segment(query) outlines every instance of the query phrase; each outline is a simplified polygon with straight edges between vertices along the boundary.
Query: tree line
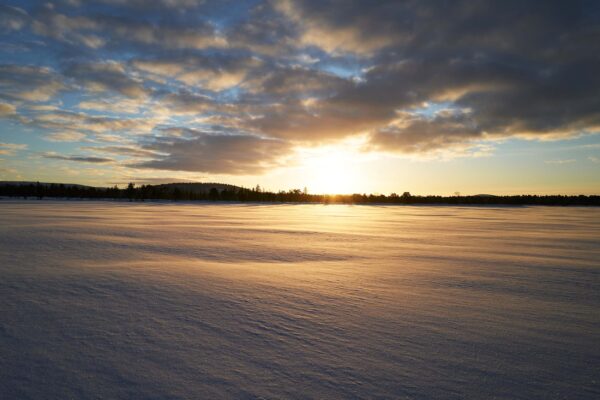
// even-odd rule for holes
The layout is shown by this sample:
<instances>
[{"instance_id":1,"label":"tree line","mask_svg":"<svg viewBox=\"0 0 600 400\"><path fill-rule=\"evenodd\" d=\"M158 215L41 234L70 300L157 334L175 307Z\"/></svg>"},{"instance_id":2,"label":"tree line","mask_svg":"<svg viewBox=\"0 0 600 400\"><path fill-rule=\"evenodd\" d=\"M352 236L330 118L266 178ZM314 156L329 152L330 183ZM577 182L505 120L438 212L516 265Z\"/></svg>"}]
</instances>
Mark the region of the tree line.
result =
<instances>
[{"instance_id":1,"label":"tree line","mask_svg":"<svg viewBox=\"0 0 600 400\"><path fill-rule=\"evenodd\" d=\"M554 195L471 196L463 196L411 195L408 191L400 195L394 193L389 195L375 194L326 195L310 194L305 190L296 189L276 192L264 191L258 187L250 189L241 187L233 187L226 189L211 188L205 191L189 190L178 186L160 185L146 185L136 186L131 182L126 188L110 187L104 188L74 185L30 183L32 184L0 184L0 196L5 197L38 198L118 199L132 201L159 200L181 201L246 202L349 204L439 204L462 205L537 205L560 206L600 206L600 195L580 195L576 196Z\"/></svg>"}]
</instances>

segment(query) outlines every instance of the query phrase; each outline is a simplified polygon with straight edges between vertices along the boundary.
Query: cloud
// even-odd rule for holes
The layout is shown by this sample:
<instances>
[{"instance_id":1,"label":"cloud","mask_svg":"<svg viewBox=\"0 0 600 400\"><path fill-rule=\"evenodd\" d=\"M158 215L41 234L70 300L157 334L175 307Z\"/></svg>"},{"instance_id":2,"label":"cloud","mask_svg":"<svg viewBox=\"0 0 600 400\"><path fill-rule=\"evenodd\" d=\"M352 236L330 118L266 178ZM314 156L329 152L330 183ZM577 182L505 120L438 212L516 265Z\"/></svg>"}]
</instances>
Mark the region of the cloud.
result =
<instances>
[{"instance_id":1,"label":"cloud","mask_svg":"<svg viewBox=\"0 0 600 400\"><path fill-rule=\"evenodd\" d=\"M548 164L554 164L558 165L569 164L576 162L576 160L574 159L560 159L556 160L546 160L545 163Z\"/></svg>"},{"instance_id":2,"label":"cloud","mask_svg":"<svg viewBox=\"0 0 600 400\"><path fill-rule=\"evenodd\" d=\"M117 113L128 113L132 114L140 112L141 107L144 103L144 99L139 99L121 98L115 97L117 98L110 98L94 100L85 100L80 102L77 107L82 110L90 110Z\"/></svg>"},{"instance_id":3,"label":"cloud","mask_svg":"<svg viewBox=\"0 0 600 400\"><path fill-rule=\"evenodd\" d=\"M272 136L297 141L319 143L324 141L337 140L366 132L391 120L394 115L393 110L375 109L366 104L362 107L356 105L336 103L336 99L308 99L302 100L297 98L288 100L283 103L274 102L269 104L250 107L255 110L245 122L247 126L259 132Z\"/></svg>"},{"instance_id":4,"label":"cloud","mask_svg":"<svg viewBox=\"0 0 600 400\"><path fill-rule=\"evenodd\" d=\"M55 72L51 68L30 65L0 64L0 97L4 97L12 99L30 101L46 101L50 99L66 86Z\"/></svg>"},{"instance_id":5,"label":"cloud","mask_svg":"<svg viewBox=\"0 0 600 400\"><path fill-rule=\"evenodd\" d=\"M137 8L145 9L155 7L159 8L183 10L197 7L205 2L204 0L156 0L149 3L145 0L99 0L100 3L129 7L139 9Z\"/></svg>"},{"instance_id":6,"label":"cloud","mask_svg":"<svg viewBox=\"0 0 600 400\"><path fill-rule=\"evenodd\" d=\"M226 39L218 34L212 24L197 22L192 26L165 23L160 25L154 25L144 21L140 22L129 19L105 17L100 20L104 28L106 33L116 38L146 45L155 45L172 49L202 49L214 47L226 47L227 43Z\"/></svg>"},{"instance_id":7,"label":"cloud","mask_svg":"<svg viewBox=\"0 0 600 400\"><path fill-rule=\"evenodd\" d=\"M82 149L95 152L117 155L134 157L149 158L153 158L161 155L158 152L137 147L121 146L97 146L95 147L89 146L85 147L82 147Z\"/></svg>"},{"instance_id":8,"label":"cloud","mask_svg":"<svg viewBox=\"0 0 600 400\"><path fill-rule=\"evenodd\" d=\"M223 174L234 174L249 175L259 173L279 165L281 158L289 154L290 144L283 141L248 135L237 134L219 135L187 130L189 135L184 138L170 138L166 140L158 140L146 146L148 149L164 153L165 156L149 161L133 165L131 167L169 170L201 172Z\"/></svg>"},{"instance_id":9,"label":"cloud","mask_svg":"<svg viewBox=\"0 0 600 400\"><path fill-rule=\"evenodd\" d=\"M57 142L76 142L83 139L87 136L81 132L69 131L60 132L52 133L45 135L45 139L50 141Z\"/></svg>"},{"instance_id":10,"label":"cloud","mask_svg":"<svg viewBox=\"0 0 600 400\"><path fill-rule=\"evenodd\" d=\"M35 15L32 24L32 29L36 34L48 37L71 44L82 44L88 47L95 49L104 45L104 40L92 32L101 29L101 24L91 18L83 16L69 16L57 13L52 10L47 8Z\"/></svg>"},{"instance_id":11,"label":"cloud","mask_svg":"<svg viewBox=\"0 0 600 400\"><path fill-rule=\"evenodd\" d=\"M588 159L590 162L595 163L600 163L600 158L593 156L589 156Z\"/></svg>"},{"instance_id":12,"label":"cloud","mask_svg":"<svg viewBox=\"0 0 600 400\"><path fill-rule=\"evenodd\" d=\"M45 113L33 116L27 123L28 124L50 130L58 131L73 130L94 133L98 134L112 132L121 132L129 134L137 134L148 133L155 127L158 121L151 118L124 118L97 116L91 116L86 114L64 111L54 111L56 112Z\"/></svg>"},{"instance_id":13,"label":"cloud","mask_svg":"<svg viewBox=\"0 0 600 400\"><path fill-rule=\"evenodd\" d=\"M267 94L265 95L276 96L279 101L289 96L305 98L310 97L322 97L334 94L344 88L352 84L349 80L341 78L330 73L294 65L287 67L271 67L264 71L258 76L248 83L247 87L254 93Z\"/></svg>"},{"instance_id":14,"label":"cloud","mask_svg":"<svg viewBox=\"0 0 600 400\"><path fill-rule=\"evenodd\" d=\"M5 175L15 175L19 176L17 170L12 168L0 168L0 174Z\"/></svg>"},{"instance_id":15,"label":"cloud","mask_svg":"<svg viewBox=\"0 0 600 400\"><path fill-rule=\"evenodd\" d=\"M61 160L70 161L99 164L110 163L114 161L113 159L97 157L89 156L79 156L75 155L69 156L60 155L55 153L45 153L42 157L49 159Z\"/></svg>"},{"instance_id":16,"label":"cloud","mask_svg":"<svg viewBox=\"0 0 600 400\"><path fill-rule=\"evenodd\" d=\"M28 13L24 10L18 7L14 7L6 5L0 5L0 32L4 31L5 32L16 31L20 30L28 23L29 17Z\"/></svg>"},{"instance_id":17,"label":"cloud","mask_svg":"<svg viewBox=\"0 0 600 400\"><path fill-rule=\"evenodd\" d=\"M259 3L249 11L245 18L238 24L229 27L226 31L228 43L231 48L242 48L257 54L274 57L279 56L293 56L296 50L297 45L298 27L282 15L277 9L277 2L268 1Z\"/></svg>"},{"instance_id":18,"label":"cloud","mask_svg":"<svg viewBox=\"0 0 600 400\"><path fill-rule=\"evenodd\" d=\"M217 106L210 97L196 94L186 91L180 91L177 93L169 93L164 95L161 99L161 105L165 106L172 114L200 114L209 111L215 110Z\"/></svg>"},{"instance_id":19,"label":"cloud","mask_svg":"<svg viewBox=\"0 0 600 400\"><path fill-rule=\"evenodd\" d=\"M24 144L6 143L0 142L0 155L13 155L18 151L27 149L28 145Z\"/></svg>"},{"instance_id":20,"label":"cloud","mask_svg":"<svg viewBox=\"0 0 600 400\"><path fill-rule=\"evenodd\" d=\"M59 111L59 107L55 105L47 104L27 104L26 106L28 110L35 111Z\"/></svg>"},{"instance_id":21,"label":"cloud","mask_svg":"<svg viewBox=\"0 0 600 400\"><path fill-rule=\"evenodd\" d=\"M578 37L587 29L587 35L598 35L585 20L586 14L566 14L554 4L542 11L543 17L532 23L519 15L517 10L499 5L487 7L461 2L447 7L441 4L383 3L376 6L358 6L334 11L334 4L327 2L283 2L282 11L301 23L307 19L320 25L322 30L339 30L354 29L357 34L341 36L348 38L347 46L333 46L347 51L360 35L360 46L353 49L372 52L384 45L396 51L372 56L374 65L364 74L364 84L343 87L337 94L319 102L319 114L307 115L296 107L283 109L282 114L291 114L287 122L277 113L267 114L261 124L269 129L274 126L279 132L293 132L295 126L307 126L310 130L328 127L345 110L350 111L349 119L368 129L366 121L372 120L374 126L386 127L392 122L396 109L408 110L425 101L454 101L458 106L473 110L471 120L490 135L538 138L575 135L585 129L599 129L598 98L595 94L600 86L597 75L592 72L598 67L598 60L589 59L589 49L576 50ZM435 136L432 123L425 122L411 127L401 140L405 144L398 146L401 132L396 130L393 140L387 140L391 147L404 151L418 151L437 145L443 146L465 137L470 141L472 129L448 129L448 123L441 129L441 136L424 146L426 139ZM375 45L377 37L385 34L397 42ZM344 123L334 123L343 135L352 133ZM382 134L374 134L378 146L383 146ZM327 42L336 36L323 34L318 36ZM332 46L323 45L324 50L334 51ZM526 3L523 9L533 7L533 3ZM397 22L408 19L408 25ZM328 134L336 134L327 128Z\"/></svg>"},{"instance_id":22,"label":"cloud","mask_svg":"<svg viewBox=\"0 0 600 400\"><path fill-rule=\"evenodd\" d=\"M433 150L449 148L456 145L482 138L482 131L467 113L457 112L444 112L432 118L426 118L410 113L404 113L389 125L373 133L371 137L371 145L380 150L408 153L426 153Z\"/></svg>"},{"instance_id":23,"label":"cloud","mask_svg":"<svg viewBox=\"0 0 600 400\"><path fill-rule=\"evenodd\" d=\"M73 78L91 92L115 92L127 97L134 98L146 97L147 93L142 84L127 74L125 67L120 62L108 61L107 62L75 63L68 65L64 72L65 75Z\"/></svg>"},{"instance_id":24,"label":"cloud","mask_svg":"<svg viewBox=\"0 0 600 400\"><path fill-rule=\"evenodd\" d=\"M260 67L263 63L259 58L244 56L224 56L217 53L210 56L171 56L156 57L152 59L136 59L131 62L132 66L141 71L148 73L152 77L157 77L163 79L174 79L193 87L200 87L213 91L221 91L235 86L243 82L250 70Z\"/></svg>"},{"instance_id":25,"label":"cloud","mask_svg":"<svg viewBox=\"0 0 600 400\"><path fill-rule=\"evenodd\" d=\"M8 116L13 115L16 113L16 109L14 105L6 103L1 103L0 101L0 116Z\"/></svg>"},{"instance_id":26,"label":"cloud","mask_svg":"<svg viewBox=\"0 0 600 400\"><path fill-rule=\"evenodd\" d=\"M343 52L348 51L360 53L369 53L397 41L399 37L385 30L390 21L390 11L396 18L398 9L405 8L397 2L393 5L388 2L366 3L358 3L356 7L340 7L339 3L331 1L301 1L283 0L275 3L276 9L299 26L301 33L299 39L302 44L317 46L328 52Z\"/></svg>"},{"instance_id":27,"label":"cloud","mask_svg":"<svg viewBox=\"0 0 600 400\"><path fill-rule=\"evenodd\" d=\"M213 47L227 47L227 40L219 35L212 24L196 20L193 24L170 23L165 17L161 24L155 24L143 19L136 19L135 15L127 16L104 15L100 14L94 16L61 14L51 9L45 9L34 16L32 27L33 31L39 35L46 36L73 45L81 44L87 47L94 49L108 45L120 46L127 43L159 46L170 49L201 49Z\"/></svg>"},{"instance_id":28,"label":"cloud","mask_svg":"<svg viewBox=\"0 0 600 400\"><path fill-rule=\"evenodd\" d=\"M598 11L583 3L566 13L560 4L552 2L541 11L534 2L524 2L521 8L500 4L457 2L447 5L441 3L381 2L376 5L358 3L355 7L337 8L336 2L318 1L281 2L281 11L305 28L304 39L315 24L321 31L311 43L329 51L346 51L368 54L373 65L363 74L361 84L344 87L334 95L318 101L318 113L307 114L297 106L283 107L282 113L270 112L258 124L268 131L300 136L302 125L309 131L325 135L340 136L352 134L358 129L373 129L374 146L382 147L386 144L401 152L421 151L455 144L458 139L471 140L475 133L469 126L449 128L448 121L423 122L390 134L390 125L397 110L407 111L426 101L452 101L458 107L472 110L469 121L490 137L520 136L535 139L568 137L600 129L600 100L596 94L600 86L598 75L592 72L600 68L599 60L588 56L598 50L597 45L581 46L581 39L600 38L598 26ZM335 44L325 43L336 39L338 33L346 41ZM344 110L348 111L347 124L338 117ZM539 17L533 20L528 17L530 11Z\"/></svg>"}]
</instances>

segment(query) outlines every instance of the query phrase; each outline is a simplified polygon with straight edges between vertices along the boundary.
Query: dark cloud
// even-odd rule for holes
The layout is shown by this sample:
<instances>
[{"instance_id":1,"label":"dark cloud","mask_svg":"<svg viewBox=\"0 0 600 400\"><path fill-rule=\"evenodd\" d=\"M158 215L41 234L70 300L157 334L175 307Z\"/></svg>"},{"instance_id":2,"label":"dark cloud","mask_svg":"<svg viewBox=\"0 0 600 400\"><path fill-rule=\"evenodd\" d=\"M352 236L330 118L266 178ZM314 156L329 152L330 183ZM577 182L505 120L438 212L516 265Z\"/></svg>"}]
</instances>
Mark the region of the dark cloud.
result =
<instances>
[{"instance_id":1,"label":"dark cloud","mask_svg":"<svg viewBox=\"0 0 600 400\"><path fill-rule=\"evenodd\" d=\"M21 8L4 5L0 5L0 32L4 32L17 31L23 28L29 21L29 16L27 12Z\"/></svg>"},{"instance_id":2,"label":"dark cloud","mask_svg":"<svg viewBox=\"0 0 600 400\"><path fill-rule=\"evenodd\" d=\"M154 160L133 165L138 168L146 168L226 174L255 174L278 165L281 158L288 154L290 147L289 143L273 139L262 138L250 135L230 134L209 134L201 132L195 132L188 129L186 137L158 140L146 146L149 149L165 154L165 156Z\"/></svg>"},{"instance_id":3,"label":"dark cloud","mask_svg":"<svg viewBox=\"0 0 600 400\"><path fill-rule=\"evenodd\" d=\"M362 129L378 131L374 136L380 148L385 142L403 151L444 146L448 143L473 137L472 123L479 127L477 132L504 137L514 135L534 137L578 135L585 130L599 130L598 120L600 79L595 71L599 69L600 18L598 2L574 1L565 8L565 2L546 2L542 8L538 2L488 2L484 1L442 2L396 2L358 3L353 7L338 7L337 2L317 1L280 2L280 9L304 29L303 42L326 50L355 52L372 59L373 65L363 76L360 84L344 87L334 95L320 101L316 113L309 113L297 105L289 104L280 112L269 113L258 125L268 131L301 136L303 125L307 131L334 135L337 124L339 137ZM432 120L400 127L393 124L398 111L413 109L425 102L454 102L457 106L471 109L468 126L454 120L450 132L446 121ZM393 140L381 140L391 136L380 132L393 132Z\"/></svg>"},{"instance_id":4,"label":"dark cloud","mask_svg":"<svg viewBox=\"0 0 600 400\"><path fill-rule=\"evenodd\" d=\"M457 99L456 104L473 109L473 116L485 131L496 135L517 134L541 137L545 135L567 136L587 131L597 131L600 127L600 98L597 94L600 87L600 78L596 71L600 69L600 60L587 60L578 62L571 61L551 67L547 70L540 70L515 84L502 90L491 91L485 90L469 92Z\"/></svg>"},{"instance_id":5,"label":"dark cloud","mask_svg":"<svg viewBox=\"0 0 600 400\"><path fill-rule=\"evenodd\" d=\"M50 68L30 65L4 64L0 64L0 97L19 100L36 102L48 100L54 96L62 89L66 87L65 83L61 80L59 75L55 71Z\"/></svg>"},{"instance_id":6,"label":"dark cloud","mask_svg":"<svg viewBox=\"0 0 600 400\"><path fill-rule=\"evenodd\" d=\"M306 98L315 97L321 98L330 96L343 89L351 85L349 81L330 73L299 66L291 66L289 67L272 67L265 71L252 82L250 83L249 87L254 92L275 96L278 101L289 96Z\"/></svg>"},{"instance_id":7,"label":"dark cloud","mask_svg":"<svg viewBox=\"0 0 600 400\"><path fill-rule=\"evenodd\" d=\"M468 113L444 111L431 118L425 118L421 116L408 114L399 116L392 124L373 133L371 143L377 150L396 151L407 153L426 153L433 150L444 149L449 149L458 144L465 143L481 138L483 133L481 129Z\"/></svg>"},{"instance_id":8,"label":"dark cloud","mask_svg":"<svg viewBox=\"0 0 600 400\"><path fill-rule=\"evenodd\" d=\"M297 45L298 27L293 24L278 11L276 7L276 2L268 1L261 2L251 9L239 23L227 28L227 35L228 43L233 47L243 48L248 49L255 53L274 56L289 56L295 53Z\"/></svg>"},{"instance_id":9,"label":"dark cloud","mask_svg":"<svg viewBox=\"0 0 600 400\"><path fill-rule=\"evenodd\" d=\"M113 162L114 160L107 158L96 157L88 156L77 156L75 155L71 156L67 156L55 154L44 154L43 156L48 159L62 160L69 161L81 162L90 163L96 163L100 164L109 163Z\"/></svg>"},{"instance_id":10,"label":"dark cloud","mask_svg":"<svg viewBox=\"0 0 600 400\"><path fill-rule=\"evenodd\" d=\"M161 99L161 103L167 107L172 113L179 114L202 114L203 112L215 110L216 106L215 102L210 97L193 93L183 90L176 93L166 93Z\"/></svg>"},{"instance_id":11,"label":"dark cloud","mask_svg":"<svg viewBox=\"0 0 600 400\"><path fill-rule=\"evenodd\" d=\"M136 9L146 9L150 8L167 9L176 9L183 10L197 7L206 2L203 0L156 0L149 2L146 0L97 0L98 3L101 3L126 7L130 7Z\"/></svg>"},{"instance_id":12,"label":"dark cloud","mask_svg":"<svg viewBox=\"0 0 600 400\"><path fill-rule=\"evenodd\" d=\"M88 16L84 7L79 7L76 14L67 14L58 12L53 8L40 10L35 13L32 28L34 32L40 35L52 38L71 45L82 45L87 48L98 49L106 46L117 49L125 49L127 44L135 44L142 45L149 49L153 47L172 49L201 49L213 47L223 47L227 45L226 39L218 35L214 25L206 21L199 20L189 21L178 18L168 19L168 14L162 15L160 24L154 23L149 16L145 16L136 10L122 15L93 13Z\"/></svg>"},{"instance_id":13,"label":"dark cloud","mask_svg":"<svg viewBox=\"0 0 600 400\"><path fill-rule=\"evenodd\" d=\"M441 53L452 54L494 49L522 55L541 54L553 49L562 40L570 40L565 35L579 34L583 31L597 30L599 8L598 3L592 0L576 0L568 3L558 0L545 1L542 7L538 1L511 0L499 2L487 0L431 1L424 2L416 0L403 1L387 0L374 3L367 0L354 2L351 6L341 7L337 0L284 0L277 3L277 8L301 26L307 43L331 50L366 52L371 53L385 49L402 58L420 53ZM592 44L596 49L598 44Z\"/></svg>"},{"instance_id":14,"label":"dark cloud","mask_svg":"<svg viewBox=\"0 0 600 400\"><path fill-rule=\"evenodd\" d=\"M128 75L125 66L117 62L88 62L86 63L73 63L68 65L63 72L68 77L74 78L78 83L82 85L88 90L94 92L115 92L128 97L137 98L146 96L147 92L141 83Z\"/></svg>"}]
</instances>

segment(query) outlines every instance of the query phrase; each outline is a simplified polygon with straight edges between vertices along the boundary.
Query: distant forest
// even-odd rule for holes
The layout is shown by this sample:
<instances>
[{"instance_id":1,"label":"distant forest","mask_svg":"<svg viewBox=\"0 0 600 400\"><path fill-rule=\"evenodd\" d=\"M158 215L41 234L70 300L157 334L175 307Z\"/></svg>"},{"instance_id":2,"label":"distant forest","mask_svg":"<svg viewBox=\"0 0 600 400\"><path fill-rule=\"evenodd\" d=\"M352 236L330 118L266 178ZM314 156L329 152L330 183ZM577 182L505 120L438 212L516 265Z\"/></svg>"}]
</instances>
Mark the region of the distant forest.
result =
<instances>
[{"instance_id":1,"label":"distant forest","mask_svg":"<svg viewBox=\"0 0 600 400\"><path fill-rule=\"evenodd\" d=\"M226 184L186 183L135 186L132 182L124 189L116 187L102 188L78 185L34 183L0 183L0 197L35 198L39 199L48 198L115 199L134 201L157 200L184 201L243 202L348 204L441 204L464 205L534 205L569 206L600 206L600 196L596 195L587 196L583 195L575 196L550 195L546 196L530 195L498 196L485 195L465 196L457 195L453 196L415 195L405 192L401 195L393 193L389 195L377 194L327 195L310 194L305 190L298 189L276 192L263 191L259 186L249 189Z\"/></svg>"}]
</instances>

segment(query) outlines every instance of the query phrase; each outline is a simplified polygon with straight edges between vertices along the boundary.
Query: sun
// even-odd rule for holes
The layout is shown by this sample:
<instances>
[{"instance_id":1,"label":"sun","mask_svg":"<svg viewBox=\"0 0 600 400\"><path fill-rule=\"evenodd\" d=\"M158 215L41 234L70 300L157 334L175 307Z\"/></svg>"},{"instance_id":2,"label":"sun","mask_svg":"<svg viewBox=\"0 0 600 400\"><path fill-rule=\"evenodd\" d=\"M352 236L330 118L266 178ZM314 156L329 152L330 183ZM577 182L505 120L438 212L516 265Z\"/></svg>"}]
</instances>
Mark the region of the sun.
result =
<instances>
[{"instance_id":1,"label":"sun","mask_svg":"<svg viewBox=\"0 0 600 400\"><path fill-rule=\"evenodd\" d=\"M309 191L316 194L349 194L360 190L362 182L362 175L357 165L358 155L343 148L327 147L311 151L306 154L303 161L305 177Z\"/></svg>"}]
</instances>

